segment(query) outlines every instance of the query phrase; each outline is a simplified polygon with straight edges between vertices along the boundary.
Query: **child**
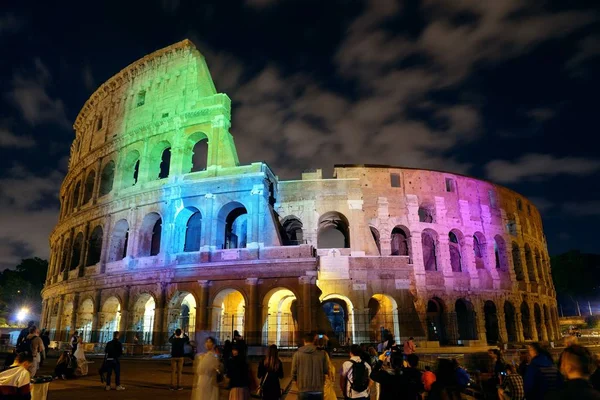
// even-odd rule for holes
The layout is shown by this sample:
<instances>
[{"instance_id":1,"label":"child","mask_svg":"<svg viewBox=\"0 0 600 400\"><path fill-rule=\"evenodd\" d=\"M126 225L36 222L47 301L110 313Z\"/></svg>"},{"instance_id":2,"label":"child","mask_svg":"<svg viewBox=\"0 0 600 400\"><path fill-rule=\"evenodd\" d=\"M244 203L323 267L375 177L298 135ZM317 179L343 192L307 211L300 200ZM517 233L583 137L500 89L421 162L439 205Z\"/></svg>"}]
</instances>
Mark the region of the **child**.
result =
<instances>
[{"instance_id":1,"label":"child","mask_svg":"<svg viewBox=\"0 0 600 400\"><path fill-rule=\"evenodd\" d=\"M33 356L28 353L19 353L16 357L14 362L10 368L0 374L0 398L15 399L31 399L31 385L30 387L31 376L28 370L33 363Z\"/></svg>"}]
</instances>

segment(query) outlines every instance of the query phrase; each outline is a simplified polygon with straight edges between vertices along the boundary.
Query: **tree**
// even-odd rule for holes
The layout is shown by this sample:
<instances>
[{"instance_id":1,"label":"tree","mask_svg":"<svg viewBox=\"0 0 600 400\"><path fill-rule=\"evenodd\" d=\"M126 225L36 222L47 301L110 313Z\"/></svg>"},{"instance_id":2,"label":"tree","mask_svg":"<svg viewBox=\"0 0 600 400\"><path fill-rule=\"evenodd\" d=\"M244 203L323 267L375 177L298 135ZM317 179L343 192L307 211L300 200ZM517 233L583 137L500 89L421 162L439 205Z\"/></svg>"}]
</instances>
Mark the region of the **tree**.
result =
<instances>
[{"instance_id":1,"label":"tree","mask_svg":"<svg viewBox=\"0 0 600 400\"><path fill-rule=\"evenodd\" d=\"M36 257L34 258L24 259L14 269L7 269L0 273L0 318L10 319L9 312L14 311L21 307L25 306L29 307L35 312L40 312L41 294L46 278L48 266L48 261Z\"/></svg>"}]
</instances>

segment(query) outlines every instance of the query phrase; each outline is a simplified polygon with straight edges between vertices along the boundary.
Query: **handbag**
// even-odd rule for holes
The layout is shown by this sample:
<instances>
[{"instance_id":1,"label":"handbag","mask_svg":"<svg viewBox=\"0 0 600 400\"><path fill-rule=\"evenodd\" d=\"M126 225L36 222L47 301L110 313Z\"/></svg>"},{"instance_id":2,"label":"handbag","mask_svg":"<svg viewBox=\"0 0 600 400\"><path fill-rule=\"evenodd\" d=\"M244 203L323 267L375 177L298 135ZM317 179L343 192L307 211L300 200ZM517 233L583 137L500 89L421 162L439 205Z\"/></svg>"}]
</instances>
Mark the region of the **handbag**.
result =
<instances>
[{"instance_id":1,"label":"handbag","mask_svg":"<svg viewBox=\"0 0 600 400\"><path fill-rule=\"evenodd\" d=\"M268 376L269 372L267 372L263 378L261 380L256 391L257 396L261 397L262 399L263 393L263 387L266 380Z\"/></svg>"}]
</instances>

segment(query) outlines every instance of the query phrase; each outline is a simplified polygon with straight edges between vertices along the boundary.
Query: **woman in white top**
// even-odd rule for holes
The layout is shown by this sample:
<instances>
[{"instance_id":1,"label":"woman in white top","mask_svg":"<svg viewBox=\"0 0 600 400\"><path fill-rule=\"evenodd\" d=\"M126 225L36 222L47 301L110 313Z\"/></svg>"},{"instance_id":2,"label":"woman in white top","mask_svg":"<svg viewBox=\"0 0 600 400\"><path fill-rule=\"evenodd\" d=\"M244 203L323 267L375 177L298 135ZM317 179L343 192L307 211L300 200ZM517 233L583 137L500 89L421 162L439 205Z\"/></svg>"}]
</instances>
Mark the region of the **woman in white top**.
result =
<instances>
[{"instance_id":1,"label":"woman in white top","mask_svg":"<svg viewBox=\"0 0 600 400\"><path fill-rule=\"evenodd\" d=\"M88 374L88 363L85 356L84 351L82 337L78 337L77 344L77 350L73 353L77 363L77 367L75 371L75 375L80 376L84 376Z\"/></svg>"},{"instance_id":2,"label":"woman in white top","mask_svg":"<svg viewBox=\"0 0 600 400\"><path fill-rule=\"evenodd\" d=\"M215 339L208 337L205 342L207 353L197 355L195 362L194 381L191 400L219 400L219 388L217 380L217 375L222 373L221 363L218 355L215 351Z\"/></svg>"}]
</instances>

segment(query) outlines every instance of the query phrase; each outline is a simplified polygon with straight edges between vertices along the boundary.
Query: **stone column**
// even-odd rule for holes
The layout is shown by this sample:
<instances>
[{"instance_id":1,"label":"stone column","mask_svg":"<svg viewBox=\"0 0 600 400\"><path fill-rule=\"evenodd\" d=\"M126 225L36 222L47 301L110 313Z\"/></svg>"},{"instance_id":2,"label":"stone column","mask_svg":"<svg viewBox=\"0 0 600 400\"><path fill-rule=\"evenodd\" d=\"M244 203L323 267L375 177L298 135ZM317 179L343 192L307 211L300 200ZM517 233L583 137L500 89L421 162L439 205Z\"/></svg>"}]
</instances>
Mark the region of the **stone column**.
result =
<instances>
[{"instance_id":1,"label":"stone column","mask_svg":"<svg viewBox=\"0 0 600 400\"><path fill-rule=\"evenodd\" d=\"M83 238L82 247L80 255L79 266L79 272L78 276L82 278L85 274L85 270L89 245L90 225L88 221L85 225L83 232Z\"/></svg>"},{"instance_id":2,"label":"stone column","mask_svg":"<svg viewBox=\"0 0 600 400\"><path fill-rule=\"evenodd\" d=\"M133 332L129 330L130 324L130 315L129 306L130 298L131 286L127 285L123 291L123 295L120 314L121 314L120 324L119 329L123 338L124 338L125 342L129 343L133 342Z\"/></svg>"},{"instance_id":3,"label":"stone column","mask_svg":"<svg viewBox=\"0 0 600 400\"><path fill-rule=\"evenodd\" d=\"M539 332L537 332L537 327L535 321L535 309L531 303L527 303L530 311L529 316L529 320L530 328L532 333L532 337L533 341L539 341Z\"/></svg>"},{"instance_id":4,"label":"stone column","mask_svg":"<svg viewBox=\"0 0 600 400\"><path fill-rule=\"evenodd\" d=\"M129 258L133 258L137 257L138 252L139 238L139 227L142 222L137 220L138 214L137 207L132 207L129 211L128 215L127 220L129 224L129 230L126 255Z\"/></svg>"},{"instance_id":5,"label":"stone column","mask_svg":"<svg viewBox=\"0 0 600 400\"><path fill-rule=\"evenodd\" d=\"M91 342L98 342L99 338L99 321L100 313L102 308L101 301L101 297L102 293L100 289L96 289L94 293L94 308L92 316L91 340Z\"/></svg>"},{"instance_id":6,"label":"stone column","mask_svg":"<svg viewBox=\"0 0 600 400\"><path fill-rule=\"evenodd\" d=\"M473 306L476 311L477 337L481 344L487 344L487 334L485 320L484 303L477 299L473 299Z\"/></svg>"},{"instance_id":7,"label":"stone column","mask_svg":"<svg viewBox=\"0 0 600 400\"><path fill-rule=\"evenodd\" d=\"M195 330L197 333L209 330L208 311L208 301L210 281L206 280L198 280L199 288L199 294L198 299L199 299L196 311L196 325Z\"/></svg>"},{"instance_id":8,"label":"stone column","mask_svg":"<svg viewBox=\"0 0 600 400\"><path fill-rule=\"evenodd\" d=\"M166 291L168 283L164 282L160 282L160 291L157 297L157 301L155 305L154 323L153 328L153 333L152 344L155 346L159 346L164 343L165 325L164 327L165 318L164 313L166 301Z\"/></svg>"},{"instance_id":9,"label":"stone column","mask_svg":"<svg viewBox=\"0 0 600 400\"><path fill-rule=\"evenodd\" d=\"M349 211L349 228L351 252L358 252L359 254L363 254L366 247L364 241L364 233L368 232L368 228L364 225L363 220L364 222L363 200L359 197L360 195L356 194L353 196L350 194L354 199L347 200Z\"/></svg>"},{"instance_id":10,"label":"stone column","mask_svg":"<svg viewBox=\"0 0 600 400\"><path fill-rule=\"evenodd\" d=\"M47 323L48 317L47 318L48 308L48 299L43 299L42 302L42 311L40 319L39 326L40 331L44 328Z\"/></svg>"},{"instance_id":11,"label":"stone column","mask_svg":"<svg viewBox=\"0 0 600 400\"><path fill-rule=\"evenodd\" d=\"M62 338L62 316L64 309L64 295L61 295L58 300L59 304L58 312L57 317L57 321L54 339L58 341L64 340Z\"/></svg>"},{"instance_id":12,"label":"stone column","mask_svg":"<svg viewBox=\"0 0 600 400\"><path fill-rule=\"evenodd\" d=\"M97 160L96 165L96 173L93 191L91 201L92 204L96 204L98 199L101 180L102 170L102 164L103 158L101 157Z\"/></svg>"},{"instance_id":13,"label":"stone column","mask_svg":"<svg viewBox=\"0 0 600 400\"><path fill-rule=\"evenodd\" d=\"M248 345L260 345L260 323L259 321L262 314L258 302L258 285L259 281L258 278L249 278L245 280L248 292L248 304L246 308L246 315L247 321L245 330L246 330L245 334Z\"/></svg>"},{"instance_id":14,"label":"stone column","mask_svg":"<svg viewBox=\"0 0 600 400\"><path fill-rule=\"evenodd\" d=\"M517 334L517 340L522 343L525 339L524 338L524 328L522 322L522 316L520 310L520 306L519 308L515 307L515 316L514 314L515 319L515 323Z\"/></svg>"},{"instance_id":15,"label":"stone column","mask_svg":"<svg viewBox=\"0 0 600 400\"><path fill-rule=\"evenodd\" d=\"M72 312L70 325L71 327L71 332L73 332L78 329L77 328L77 318L79 307L79 300L80 296L79 293L75 293L73 297L73 310ZM67 340L69 339L68 337Z\"/></svg>"},{"instance_id":16,"label":"stone column","mask_svg":"<svg viewBox=\"0 0 600 400\"><path fill-rule=\"evenodd\" d=\"M301 338L307 332L311 332L316 325L316 309L313 314L313 304L312 298L315 290L314 285L315 278L311 276L301 276L299 278L302 297L300 300L302 311L302 322L300 325L300 332ZM300 316L300 309L299 314Z\"/></svg>"},{"instance_id":17,"label":"stone column","mask_svg":"<svg viewBox=\"0 0 600 400\"><path fill-rule=\"evenodd\" d=\"M112 234L111 230L111 221L112 219L110 214L106 214L103 229L103 239L101 251L100 262L100 273L105 273L106 268L106 264L108 257L110 239Z\"/></svg>"}]
</instances>

